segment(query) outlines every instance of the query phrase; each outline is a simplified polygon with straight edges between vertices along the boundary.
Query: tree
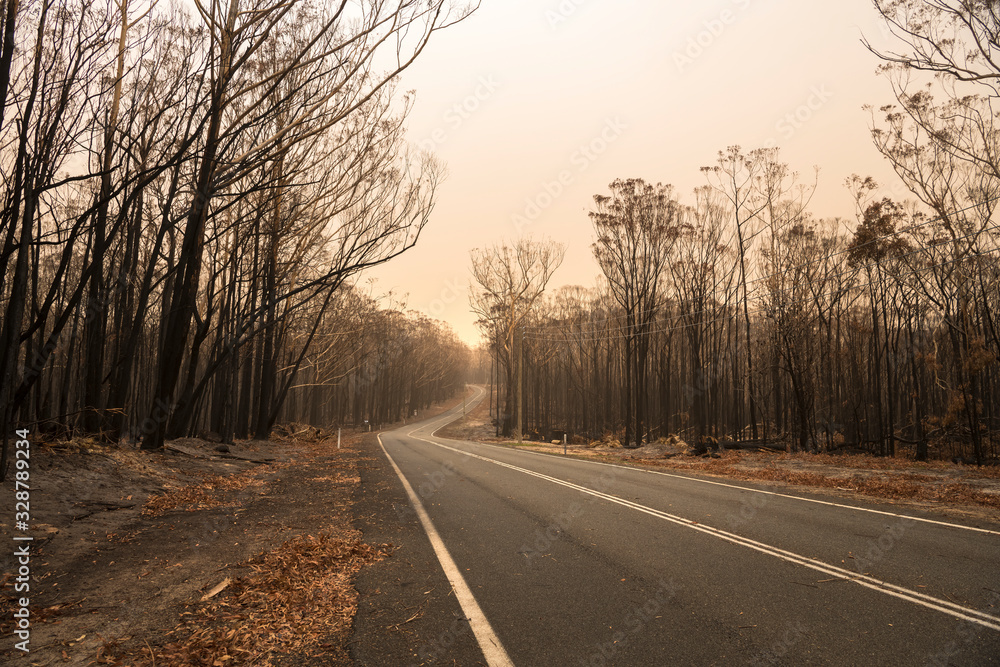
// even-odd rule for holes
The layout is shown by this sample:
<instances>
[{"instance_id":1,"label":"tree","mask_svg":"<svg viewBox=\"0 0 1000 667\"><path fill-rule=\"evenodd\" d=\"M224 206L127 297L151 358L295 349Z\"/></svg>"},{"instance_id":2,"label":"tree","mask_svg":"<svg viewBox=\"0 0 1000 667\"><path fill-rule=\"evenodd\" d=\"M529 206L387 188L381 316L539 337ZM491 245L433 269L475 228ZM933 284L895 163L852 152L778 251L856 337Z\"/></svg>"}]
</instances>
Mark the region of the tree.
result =
<instances>
[{"instance_id":1,"label":"tree","mask_svg":"<svg viewBox=\"0 0 1000 667\"><path fill-rule=\"evenodd\" d=\"M706 185L695 190L696 205L682 210L674 261L669 263L673 292L678 313L674 322L686 333L695 383L687 385L686 397L693 412L698 436L709 435L708 421L717 422L721 408L712 400L722 377L725 361L722 348L722 336L716 331L726 319L722 305L733 289L738 262L732 262L734 252L726 243L726 212L721 193Z\"/></svg>"},{"instance_id":2,"label":"tree","mask_svg":"<svg viewBox=\"0 0 1000 667\"><path fill-rule=\"evenodd\" d=\"M731 146L725 151L719 151L716 165L702 168L711 186L725 196L729 203L736 235L739 272L739 286L742 291L742 305L745 340L746 389L745 394L752 440L758 440L758 408L754 366L751 345L750 295L748 290L749 256L760 227L755 227L756 219L762 210L765 203L754 196L761 166L761 151L754 151L747 157L739 146Z\"/></svg>"},{"instance_id":3,"label":"tree","mask_svg":"<svg viewBox=\"0 0 1000 667\"><path fill-rule=\"evenodd\" d=\"M641 447L646 421L649 334L660 307L660 284L667 268L669 258L678 234L679 206L671 187L660 184L650 185L639 179L615 180L610 185L611 195L594 196L596 210L589 213L598 238L593 247L595 256L610 286L612 295L624 311L624 319L621 331L624 342L625 387L622 397L624 417L624 442L627 447Z\"/></svg>"},{"instance_id":4,"label":"tree","mask_svg":"<svg viewBox=\"0 0 1000 667\"><path fill-rule=\"evenodd\" d=\"M522 378L517 365L517 357L523 346L522 323L543 293L554 272L562 263L565 253L565 246L549 241L537 241L521 238L511 246L505 244L471 251L472 272L475 283L471 288L470 301L473 312L479 317L478 324L496 342L498 363L504 369L506 394L504 414L501 420L503 435L521 437L522 432L520 395L518 391Z\"/></svg>"},{"instance_id":5,"label":"tree","mask_svg":"<svg viewBox=\"0 0 1000 667\"><path fill-rule=\"evenodd\" d=\"M261 436L281 413L297 375L337 304L339 288L360 271L411 249L429 219L442 170L431 156L409 152L403 137L411 96L396 96L396 75L415 61L434 33L466 18L477 7L444 0L329 5L310 0L275 4L259 0L204 0L194 3L200 25L182 8L146 0L41 2L3 2L0 56L0 172L4 176L0 192L0 366L5 458L11 423L23 421L47 430L84 431L108 439L142 437L144 447L157 448L166 436L190 433L211 413L214 427L235 432L241 423Z\"/></svg>"},{"instance_id":6,"label":"tree","mask_svg":"<svg viewBox=\"0 0 1000 667\"><path fill-rule=\"evenodd\" d=\"M892 369L887 367L884 381L882 366L892 363L889 349L890 331L887 280L886 272L891 271L889 265L893 256L903 256L910 247L897 231L905 220L904 207L887 198L867 204L862 204L865 191L863 183L857 194L861 216L855 234L848 247L848 259L851 265L864 270L867 283L872 332L872 353L879 449L882 454L894 455L895 445L895 420L893 412L894 394L891 384L894 374ZM890 385L883 390L883 382Z\"/></svg>"},{"instance_id":7,"label":"tree","mask_svg":"<svg viewBox=\"0 0 1000 667\"><path fill-rule=\"evenodd\" d=\"M1000 68L997 64L997 46L1000 35L1000 15L996 3L937 0L875 0L874 5L885 21L899 48L881 51L866 43L869 49L885 62L884 69L891 79L899 107L883 107L884 126L872 128L875 144L914 194L934 212L949 243L926 248L928 256L940 256L939 247L948 248L947 265L933 261L931 275L937 277L936 291L924 293L937 304L949 328L956 374L951 403L964 417L977 462L983 460L979 406L988 379L984 374L995 361L1000 348L991 348L993 314L987 297L969 270L990 240L986 230L1000 192L1000 133L995 124L994 103L1000 91ZM976 320L988 325L980 329ZM921 80L929 73L931 82Z\"/></svg>"},{"instance_id":8,"label":"tree","mask_svg":"<svg viewBox=\"0 0 1000 667\"><path fill-rule=\"evenodd\" d=\"M43 325L51 300L35 308L27 303L29 279L37 284L38 254L48 207L53 205L54 191L60 186L69 186L76 180L60 171L85 142L96 121L92 105L100 96L100 70L114 41L108 9L84 0L66 6L46 0L37 8L34 39L12 54L5 47L0 59L0 89L10 85L2 68L9 67L6 58L18 56L14 96L3 112L14 111L16 122L0 125L4 179L3 209L0 213L0 292L6 299L0 336L0 408L2 412L3 446L0 456L0 478L6 471L7 443L11 425L27 392L21 390L22 379L17 367L24 342ZM14 23L27 17L15 3L8 3L4 13L5 35L13 36ZM92 212L89 208L69 229L68 249L84 236L83 227ZM84 272L91 273L99 267L92 244ZM82 298L85 275L69 299L75 304ZM72 251L63 252L61 268L65 272L72 258ZM28 358L47 355L47 350L29 351ZM29 370L31 381L38 377Z\"/></svg>"},{"instance_id":9,"label":"tree","mask_svg":"<svg viewBox=\"0 0 1000 667\"><path fill-rule=\"evenodd\" d=\"M768 273L765 283L767 289L764 310L772 325L776 357L790 382L798 433L791 450L816 450L813 425L815 421L817 342L816 328L819 318L811 288L823 279L818 274L822 267L822 255L827 250L810 220L800 217L791 224L781 229L770 245L762 253Z\"/></svg>"},{"instance_id":10,"label":"tree","mask_svg":"<svg viewBox=\"0 0 1000 667\"><path fill-rule=\"evenodd\" d=\"M940 149L916 149L906 131L888 137L891 159L912 182L921 201L898 203L880 196L872 179L852 178L848 184L858 203L858 224L853 228L840 219L814 220L807 208L815 183L801 183L773 149L752 152L753 179L738 181L746 234L741 239L732 218L733 200L715 186L696 189L694 206L678 205L667 261L656 292L656 314L641 336L628 336L627 311L615 289L632 289L648 263L630 265L626 242L640 236L619 220L640 218L641 206L622 206L608 197L601 203L620 236L602 230L609 257L622 257L625 271L608 261L610 275L592 290L569 286L538 302L529 315L524 356L526 399L533 429L566 428L568 434L596 438L622 432L623 417L629 410L629 446L638 432L651 439L656 432L709 437L746 437L746 385L753 386L766 441L770 437L792 450L832 449L846 444L887 456L914 445L916 457L940 456L995 455L996 429L1000 419L997 364L991 348L996 342L995 312L1000 302L1000 229L991 219L993 207L983 170ZM648 428L635 430L636 391L649 398ZM635 339L648 340L647 376L637 373ZM742 277L736 256L742 243L745 260Z\"/></svg>"},{"instance_id":11,"label":"tree","mask_svg":"<svg viewBox=\"0 0 1000 667\"><path fill-rule=\"evenodd\" d=\"M208 30L211 47L209 63L210 94L204 145L191 189L195 194L187 212L159 357L157 379L149 410L150 418L165 405L172 404L192 320L196 318L196 304L201 275L205 232L212 202L226 182L265 164L272 164L273 186L283 188L280 164L285 154L307 138L340 125L382 90L421 53L433 33L465 18L472 9L461 10L457 18L450 15L447 0L418 3L407 0L371 7L359 19L347 16L347 0L332 7L290 3L275 5L228 0L228 7L215 0L209 5L196 4ZM380 76L372 73L372 63L383 45L396 41L396 66ZM360 229L358 237L343 240L350 248L370 246L374 240L365 236L367 211L361 211L342 229ZM265 336L263 401L270 397L272 343ZM143 441L144 449L161 448L167 426L161 419ZM351 273L371 263L361 262L332 270L325 278L334 286ZM233 143L233 133L245 132L247 126L265 129L254 137L249 150ZM280 43L276 53L265 48L292 27L296 41ZM262 308L274 325L274 293L265 295ZM195 359L204 336L197 332L191 343L190 355ZM270 55L278 67L258 74ZM270 118L293 109L281 122L267 123ZM285 85L298 79L315 85ZM270 273L265 276L265 291L271 288ZM258 416L258 436L266 430ZM417 240L414 232L403 250Z\"/></svg>"}]
</instances>

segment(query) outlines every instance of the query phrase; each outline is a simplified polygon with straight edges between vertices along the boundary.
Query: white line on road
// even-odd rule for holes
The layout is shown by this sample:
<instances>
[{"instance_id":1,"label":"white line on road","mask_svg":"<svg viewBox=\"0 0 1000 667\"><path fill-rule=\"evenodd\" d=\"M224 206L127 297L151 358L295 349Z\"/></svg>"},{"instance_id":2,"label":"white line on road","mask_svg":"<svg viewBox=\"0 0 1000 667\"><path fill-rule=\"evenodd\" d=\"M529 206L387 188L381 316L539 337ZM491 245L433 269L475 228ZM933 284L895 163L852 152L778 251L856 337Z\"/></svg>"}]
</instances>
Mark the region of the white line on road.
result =
<instances>
[{"instance_id":1,"label":"white line on road","mask_svg":"<svg viewBox=\"0 0 1000 667\"><path fill-rule=\"evenodd\" d=\"M467 456L491 463L579 491L670 522L683 527L698 531L753 550L836 577L851 581L861 586L1000 632L1000 618L871 577L813 559L748 538L702 524L627 500L508 463L464 451L415 436L410 437Z\"/></svg>"},{"instance_id":2,"label":"white line on road","mask_svg":"<svg viewBox=\"0 0 1000 667\"><path fill-rule=\"evenodd\" d=\"M595 461L573 457L573 460L585 463L668 477L696 483L706 484L762 494L856 511L865 512L953 528L1000 536L1000 531L997 531L910 515L869 508L855 506L759 489L678 474L670 473L631 466ZM550 458L563 458L540 452L519 449L515 451ZM487 443L473 443L482 446L510 450L509 447ZM412 436L413 432L426 427L422 426L407 434ZM430 433L430 437L435 437L436 430Z\"/></svg>"},{"instance_id":3,"label":"white line on road","mask_svg":"<svg viewBox=\"0 0 1000 667\"><path fill-rule=\"evenodd\" d=\"M379 444L402 483L440 563L452 587L487 662L490 667L513 667L513 664L484 614L430 519L418 497L398 466L386 450L379 433L377 437Z\"/></svg>"}]
</instances>

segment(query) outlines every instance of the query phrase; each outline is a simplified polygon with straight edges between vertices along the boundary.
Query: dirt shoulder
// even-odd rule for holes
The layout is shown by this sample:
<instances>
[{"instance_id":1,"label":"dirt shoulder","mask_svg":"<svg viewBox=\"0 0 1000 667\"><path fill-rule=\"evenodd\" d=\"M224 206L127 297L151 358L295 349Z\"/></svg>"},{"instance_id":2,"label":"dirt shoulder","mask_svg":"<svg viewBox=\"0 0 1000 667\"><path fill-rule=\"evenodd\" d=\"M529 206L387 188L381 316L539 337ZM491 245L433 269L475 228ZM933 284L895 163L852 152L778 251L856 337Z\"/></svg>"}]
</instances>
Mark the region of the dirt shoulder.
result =
<instances>
[{"instance_id":1,"label":"dirt shoulder","mask_svg":"<svg viewBox=\"0 0 1000 667\"><path fill-rule=\"evenodd\" d=\"M357 597L352 581L362 566L389 556L392 545L367 544L353 525L353 498L359 482L358 467L366 458L358 445L369 434L346 433L338 451L336 434L299 426L268 441L240 441L219 452L220 445L195 439L172 440L170 448L156 454L87 441L31 443L30 604L30 652L16 650L11 618L22 592L14 591L18 565L10 548L2 556L0 663L31 665L258 665L353 664L348 654ZM13 529L14 488L11 480L0 486L7 502L0 520L5 535L26 535ZM457 403L453 401L418 414L419 419L434 416Z\"/></svg>"},{"instance_id":2,"label":"dirt shoulder","mask_svg":"<svg viewBox=\"0 0 1000 667\"><path fill-rule=\"evenodd\" d=\"M655 469L664 469L692 475L766 483L772 487L802 491L820 491L827 495L843 498L867 498L977 520L1000 521L1000 467L982 467L959 465L942 461L919 462L902 459L879 458L865 455L789 453L759 450L725 450L713 456L696 456L682 443L678 445L655 443L631 450L588 444L568 444L565 450L568 456ZM496 436L490 420L488 402L484 402L465 418L447 426L436 433L442 437L470 440L560 455L564 453L564 445L527 441L520 445Z\"/></svg>"}]
</instances>

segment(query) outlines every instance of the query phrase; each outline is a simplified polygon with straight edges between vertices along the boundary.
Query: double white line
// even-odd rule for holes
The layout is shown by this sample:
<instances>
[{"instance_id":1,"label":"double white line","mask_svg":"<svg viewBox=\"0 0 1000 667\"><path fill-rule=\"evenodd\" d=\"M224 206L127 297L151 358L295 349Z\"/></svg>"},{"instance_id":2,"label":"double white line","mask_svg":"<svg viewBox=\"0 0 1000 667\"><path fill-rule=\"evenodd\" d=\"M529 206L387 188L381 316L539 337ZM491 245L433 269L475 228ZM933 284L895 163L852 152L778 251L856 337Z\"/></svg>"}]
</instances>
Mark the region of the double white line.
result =
<instances>
[{"instance_id":1,"label":"double white line","mask_svg":"<svg viewBox=\"0 0 1000 667\"><path fill-rule=\"evenodd\" d=\"M786 561L800 565L824 574L853 582L859 585L993 630L1000 631L1000 618L944 600L810 558L723 530L702 524L618 497L518 466L468 452L412 435L416 439L468 457L474 458L545 480L658 518Z\"/></svg>"}]
</instances>

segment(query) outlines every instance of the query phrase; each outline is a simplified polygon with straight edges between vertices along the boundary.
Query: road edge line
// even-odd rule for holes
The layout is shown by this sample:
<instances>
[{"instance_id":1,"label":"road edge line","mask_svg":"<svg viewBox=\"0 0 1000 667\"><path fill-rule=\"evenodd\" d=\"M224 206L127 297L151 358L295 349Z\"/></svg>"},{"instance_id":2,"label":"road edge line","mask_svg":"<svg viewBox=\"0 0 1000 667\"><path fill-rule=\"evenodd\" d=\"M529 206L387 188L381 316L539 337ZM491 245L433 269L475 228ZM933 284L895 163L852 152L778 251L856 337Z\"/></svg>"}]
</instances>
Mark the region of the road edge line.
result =
<instances>
[{"instance_id":1,"label":"road edge line","mask_svg":"<svg viewBox=\"0 0 1000 667\"><path fill-rule=\"evenodd\" d=\"M479 605L414 490L386 449L381 439L381 434L377 434L378 443L403 485L444 572L466 617L488 665L492 667L513 667L513 663Z\"/></svg>"}]
</instances>

